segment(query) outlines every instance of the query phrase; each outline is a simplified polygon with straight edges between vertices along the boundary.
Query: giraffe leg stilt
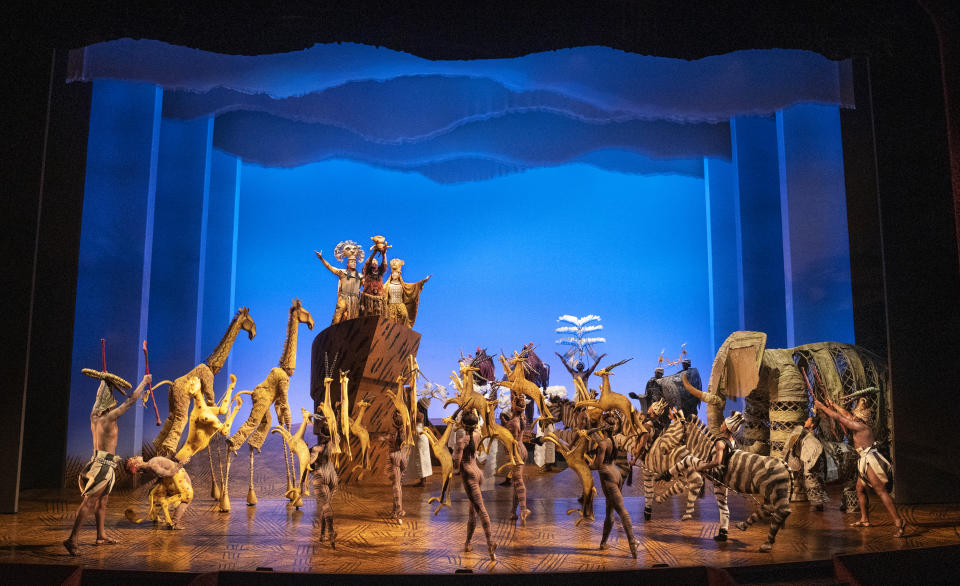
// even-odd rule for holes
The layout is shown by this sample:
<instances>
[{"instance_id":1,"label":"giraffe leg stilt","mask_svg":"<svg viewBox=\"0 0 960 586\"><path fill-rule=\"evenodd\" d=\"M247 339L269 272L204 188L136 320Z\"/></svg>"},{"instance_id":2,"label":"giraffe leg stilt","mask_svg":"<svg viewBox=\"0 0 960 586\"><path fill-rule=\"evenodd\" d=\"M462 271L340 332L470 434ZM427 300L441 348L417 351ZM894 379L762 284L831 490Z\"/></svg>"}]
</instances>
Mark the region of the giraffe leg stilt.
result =
<instances>
[{"instance_id":1,"label":"giraffe leg stilt","mask_svg":"<svg viewBox=\"0 0 960 586\"><path fill-rule=\"evenodd\" d=\"M247 506L254 506L258 503L253 483L254 475L253 471L254 469L254 450L253 446L249 446L250 469L249 484L247 499Z\"/></svg>"},{"instance_id":2,"label":"giraffe leg stilt","mask_svg":"<svg viewBox=\"0 0 960 586\"><path fill-rule=\"evenodd\" d=\"M226 460L226 471L222 479L221 483L220 512L230 512L230 502L228 489L229 485L229 476L232 457L232 452L227 449Z\"/></svg>"},{"instance_id":3,"label":"giraffe leg stilt","mask_svg":"<svg viewBox=\"0 0 960 586\"><path fill-rule=\"evenodd\" d=\"M220 490L218 484L217 476L215 473L214 464L212 455L213 451L211 446L208 445L207 450L209 460L211 475L211 493L210 495L213 500L219 500L220 496Z\"/></svg>"},{"instance_id":4,"label":"giraffe leg stilt","mask_svg":"<svg viewBox=\"0 0 960 586\"><path fill-rule=\"evenodd\" d=\"M285 495L288 500L293 501L299 497L299 494L294 490L293 479L291 468L291 460L289 447L285 438L281 435L285 463L287 483L287 490Z\"/></svg>"}]
</instances>

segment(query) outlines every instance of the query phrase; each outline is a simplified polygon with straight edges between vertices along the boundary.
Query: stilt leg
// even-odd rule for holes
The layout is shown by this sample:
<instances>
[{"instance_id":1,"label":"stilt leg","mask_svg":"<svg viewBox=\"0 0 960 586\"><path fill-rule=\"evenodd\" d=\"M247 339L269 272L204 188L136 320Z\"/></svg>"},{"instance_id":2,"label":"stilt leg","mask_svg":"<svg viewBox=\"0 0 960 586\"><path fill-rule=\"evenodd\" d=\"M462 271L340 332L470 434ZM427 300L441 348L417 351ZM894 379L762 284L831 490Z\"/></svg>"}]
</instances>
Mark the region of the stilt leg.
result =
<instances>
[{"instance_id":1,"label":"stilt leg","mask_svg":"<svg viewBox=\"0 0 960 586\"><path fill-rule=\"evenodd\" d=\"M211 475L211 493L210 495L213 500L219 500L220 496L220 490L218 484L217 476L215 472L212 454L212 446L208 445L207 450L209 460Z\"/></svg>"},{"instance_id":2,"label":"stilt leg","mask_svg":"<svg viewBox=\"0 0 960 586\"><path fill-rule=\"evenodd\" d=\"M232 457L232 453L228 448L226 455L226 471L222 479L221 485L220 510L222 512L230 512L229 485L229 476Z\"/></svg>"},{"instance_id":3,"label":"stilt leg","mask_svg":"<svg viewBox=\"0 0 960 586\"><path fill-rule=\"evenodd\" d=\"M247 506L254 506L258 503L253 482L254 476L254 450L253 446L249 446L250 454L250 468L249 485L247 499Z\"/></svg>"}]
</instances>

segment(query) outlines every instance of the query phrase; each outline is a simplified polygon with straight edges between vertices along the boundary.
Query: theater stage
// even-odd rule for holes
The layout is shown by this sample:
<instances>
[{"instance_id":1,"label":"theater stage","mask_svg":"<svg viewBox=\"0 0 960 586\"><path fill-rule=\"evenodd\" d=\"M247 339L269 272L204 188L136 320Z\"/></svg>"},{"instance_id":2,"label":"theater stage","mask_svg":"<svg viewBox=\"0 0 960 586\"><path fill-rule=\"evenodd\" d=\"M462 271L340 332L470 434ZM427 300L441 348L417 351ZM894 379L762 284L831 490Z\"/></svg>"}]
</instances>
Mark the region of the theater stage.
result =
<instances>
[{"instance_id":1,"label":"theater stage","mask_svg":"<svg viewBox=\"0 0 960 586\"><path fill-rule=\"evenodd\" d=\"M508 520L512 489L497 486L483 493L499 547L495 564L487 560L482 531L478 526L473 553L462 552L468 504L456 479L453 507L434 516L426 498L439 492L439 479L432 477L426 488L405 488L404 497L407 516L401 525L387 517L392 502L389 486L345 486L336 493L334 505L338 535L336 551L318 542L319 528L314 497L306 498L302 510L294 510L281 495L286 484L269 480L283 477L260 465L275 459L269 456L258 458L257 485L260 501L256 507L246 507L247 458L239 457L231 475L232 513L219 513L209 494L209 472L203 474L208 460L202 455L189 465L198 497L185 515L183 531L162 530L148 523L136 525L124 519L123 511L132 505L142 517L146 510L144 489L116 493L110 498L107 525L109 535L122 541L118 546L94 546L95 529L88 523L80 535L81 557L71 558L60 543L70 531L80 494L73 487L58 491L25 491L18 514L0 517L0 563L37 564L78 564L87 568L190 572L243 571L270 568L275 572L448 574L468 569L478 573L539 573L632 570L660 565L728 567L826 560L841 555L960 544L960 505L900 507L909 527L906 539L892 538L894 527L876 499L871 503L874 527L858 529L847 527L857 517L839 512L838 488L831 490L831 501L824 513L814 513L806 503L797 503L771 554L756 551L768 531L764 523L742 532L732 527L728 543L718 545L712 538L718 527L718 513L711 491L699 502L695 520L680 523L681 497L656 507L652 521L643 522L639 482L625 489L626 500L641 547L637 561L631 558L622 529L615 526L608 552L598 551L604 507L602 495L596 499L596 521L576 526L566 510L577 506L578 483L571 470L542 474L528 464L528 503L533 512L524 528ZM745 519L751 503L743 496L731 495L731 520Z\"/></svg>"}]
</instances>

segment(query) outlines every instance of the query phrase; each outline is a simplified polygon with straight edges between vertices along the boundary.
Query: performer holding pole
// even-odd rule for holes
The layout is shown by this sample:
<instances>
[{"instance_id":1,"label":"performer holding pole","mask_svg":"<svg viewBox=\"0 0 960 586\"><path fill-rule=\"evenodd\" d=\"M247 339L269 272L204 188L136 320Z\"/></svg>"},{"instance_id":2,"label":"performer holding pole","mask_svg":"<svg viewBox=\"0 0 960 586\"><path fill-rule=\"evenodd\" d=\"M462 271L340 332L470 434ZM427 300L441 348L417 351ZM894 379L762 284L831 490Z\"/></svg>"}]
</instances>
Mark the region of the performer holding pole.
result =
<instances>
[{"instance_id":1,"label":"performer holding pole","mask_svg":"<svg viewBox=\"0 0 960 586\"><path fill-rule=\"evenodd\" d=\"M126 396L124 389L131 389L130 383L116 375L108 372L83 369L82 374L101 380L90 417L93 446L93 456L81 472L78 479L83 500L77 510L76 518L70 536L62 543L71 556L79 556L78 535L83 521L91 514L95 515L97 530L96 545L113 544L117 542L107 536L104 525L108 498L116 479L116 469L120 464L120 459L115 453L118 440L118 428L117 419L139 399L144 388L153 378L147 373L134 392L118 407L113 392L115 390ZM101 363L105 366L105 352ZM104 352L106 344L101 340Z\"/></svg>"}]
</instances>

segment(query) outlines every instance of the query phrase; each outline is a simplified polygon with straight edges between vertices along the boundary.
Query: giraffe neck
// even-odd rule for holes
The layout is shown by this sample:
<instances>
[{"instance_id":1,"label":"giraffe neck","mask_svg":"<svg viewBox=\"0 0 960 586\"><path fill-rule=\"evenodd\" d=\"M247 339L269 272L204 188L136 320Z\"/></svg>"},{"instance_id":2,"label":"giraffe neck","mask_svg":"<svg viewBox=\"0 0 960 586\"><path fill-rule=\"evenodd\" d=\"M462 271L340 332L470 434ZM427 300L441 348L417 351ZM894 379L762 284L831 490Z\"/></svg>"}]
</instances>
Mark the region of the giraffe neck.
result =
<instances>
[{"instance_id":1,"label":"giraffe neck","mask_svg":"<svg viewBox=\"0 0 960 586\"><path fill-rule=\"evenodd\" d=\"M291 311L287 326L287 333L281 358L279 362L279 367L292 373L296 366L297 338L299 321L295 312Z\"/></svg>"},{"instance_id":2,"label":"giraffe neck","mask_svg":"<svg viewBox=\"0 0 960 586\"><path fill-rule=\"evenodd\" d=\"M240 313L234 314L234 316L221 340L205 361L205 362L215 376L225 363L240 330Z\"/></svg>"},{"instance_id":3,"label":"giraffe neck","mask_svg":"<svg viewBox=\"0 0 960 586\"><path fill-rule=\"evenodd\" d=\"M302 440L304 435L307 421L305 417L294 436L297 440L298 439Z\"/></svg>"},{"instance_id":4,"label":"giraffe neck","mask_svg":"<svg viewBox=\"0 0 960 586\"><path fill-rule=\"evenodd\" d=\"M363 405L358 408L354 418L355 423L359 424L362 420L369 405Z\"/></svg>"}]
</instances>

